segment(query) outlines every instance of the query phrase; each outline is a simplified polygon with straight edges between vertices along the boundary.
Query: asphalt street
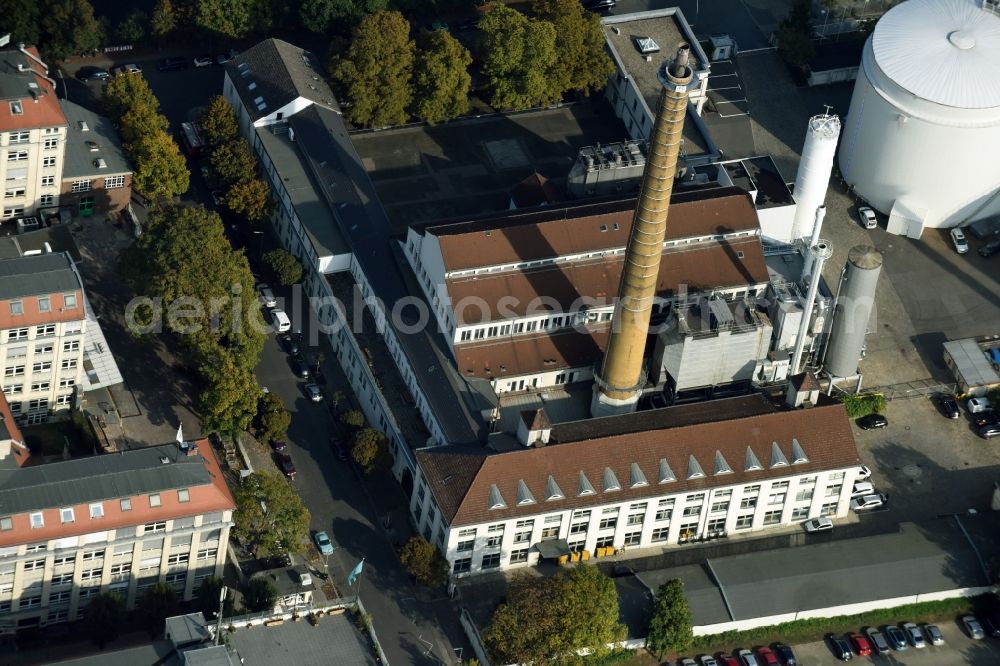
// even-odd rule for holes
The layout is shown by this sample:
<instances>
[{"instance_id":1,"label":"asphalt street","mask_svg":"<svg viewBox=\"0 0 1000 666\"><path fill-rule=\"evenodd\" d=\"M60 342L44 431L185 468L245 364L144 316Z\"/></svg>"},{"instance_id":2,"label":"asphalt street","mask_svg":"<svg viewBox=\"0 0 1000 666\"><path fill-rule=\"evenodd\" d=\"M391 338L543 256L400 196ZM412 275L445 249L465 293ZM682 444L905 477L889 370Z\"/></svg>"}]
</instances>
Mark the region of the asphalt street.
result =
<instances>
[{"instance_id":1,"label":"asphalt street","mask_svg":"<svg viewBox=\"0 0 1000 666\"><path fill-rule=\"evenodd\" d=\"M287 356L272 337L267 340L256 373L260 384L282 398L293 417L289 431L289 451L298 469L294 484L311 514L311 530L326 530L338 550L327 560L331 576L340 593L350 595L359 592L367 611L373 616L376 632L389 661L395 664L448 664L456 662L455 647L468 649L452 602L445 598L429 598L426 592L415 588L400 563L363 486L350 466L337 460L327 441L334 425L326 405L309 402L302 392L303 381L298 380L290 369ZM198 108L206 104L211 97L222 92L223 68L216 66L166 73L156 72L156 62L167 54L160 53L148 60L135 54L124 55L112 64L139 63L172 128L196 116ZM86 84L67 78L66 87L70 99L95 108L100 94L99 83ZM260 251L259 236L245 236L226 226L235 247L245 247L252 264L258 261ZM309 341L308 303L294 304L290 299L284 307ZM207 188L192 163L192 187L184 197L211 206ZM363 557L366 564L358 586L351 588L346 585L347 575ZM332 381L340 371L326 347L325 373ZM292 293L275 289L278 296L288 298ZM87 64L111 66L106 60Z\"/></svg>"}]
</instances>

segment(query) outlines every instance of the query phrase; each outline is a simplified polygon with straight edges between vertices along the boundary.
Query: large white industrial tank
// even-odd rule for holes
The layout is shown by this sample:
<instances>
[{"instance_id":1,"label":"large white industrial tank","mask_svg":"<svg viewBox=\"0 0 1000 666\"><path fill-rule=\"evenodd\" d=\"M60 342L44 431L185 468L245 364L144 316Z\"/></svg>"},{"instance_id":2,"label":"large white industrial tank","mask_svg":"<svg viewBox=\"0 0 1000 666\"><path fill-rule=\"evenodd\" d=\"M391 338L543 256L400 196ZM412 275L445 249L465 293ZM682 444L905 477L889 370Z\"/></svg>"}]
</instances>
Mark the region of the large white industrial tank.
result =
<instances>
[{"instance_id":1,"label":"large white industrial tank","mask_svg":"<svg viewBox=\"0 0 1000 666\"><path fill-rule=\"evenodd\" d=\"M794 198L797 205L792 228L791 239L807 237L814 229L817 211L824 203L830 180L837 143L841 128L840 119L834 115L825 114L812 117L809 121L804 145L794 187Z\"/></svg>"},{"instance_id":2,"label":"large white industrial tank","mask_svg":"<svg viewBox=\"0 0 1000 666\"><path fill-rule=\"evenodd\" d=\"M825 366L828 373L835 377L850 377L856 374L875 301L876 288L882 265L882 254L873 247L859 244L850 250L838 291L830 340L825 359Z\"/></svg>"},{"instance_id":3,"label":"large white industrial tank","mask_svg":"<svg viewBox=\"0 0 1000 666\"><path fill-rule=\"evenodd\" d=\"M923 226L946 227L1000 213L1000 48L1000 16L988 0L908 0L883 15L866 43L838 155L838 162L844 179L869 205L890 216L889 230L917 237Z\"/></svg>"}]
</instances>

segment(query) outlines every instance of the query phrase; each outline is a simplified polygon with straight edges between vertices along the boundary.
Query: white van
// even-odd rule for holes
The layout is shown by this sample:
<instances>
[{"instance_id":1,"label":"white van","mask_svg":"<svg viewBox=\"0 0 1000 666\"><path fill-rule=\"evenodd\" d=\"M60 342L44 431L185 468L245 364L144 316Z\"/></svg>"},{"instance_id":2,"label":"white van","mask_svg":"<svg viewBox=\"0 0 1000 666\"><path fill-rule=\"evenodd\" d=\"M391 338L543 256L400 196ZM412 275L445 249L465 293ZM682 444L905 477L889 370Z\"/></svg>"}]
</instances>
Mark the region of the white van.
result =
<instances>
[{"instance_id":1,"label":"white van","mask_svg":"<svg viewBox=\"0 0 1000 666\"><path fill-rule=\"evenodd\" d=\"M273 308L270 312L272 323L278 332L286 332L290 330L291 324L290 320L287 314L281 308Z\"/></svg>"}]
</instances>

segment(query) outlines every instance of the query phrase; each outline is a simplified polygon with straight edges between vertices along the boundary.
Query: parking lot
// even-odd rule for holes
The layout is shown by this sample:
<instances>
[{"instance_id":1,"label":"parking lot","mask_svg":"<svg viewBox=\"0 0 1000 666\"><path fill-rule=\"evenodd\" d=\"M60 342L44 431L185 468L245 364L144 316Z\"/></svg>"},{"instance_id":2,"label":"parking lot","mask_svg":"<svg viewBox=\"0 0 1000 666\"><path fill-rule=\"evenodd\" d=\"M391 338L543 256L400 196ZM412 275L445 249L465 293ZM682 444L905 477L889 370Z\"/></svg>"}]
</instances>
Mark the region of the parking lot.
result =
<instances>
[{"instance_id":1,"label":"parking lot","mask_svg":"<svg viewBox=\"0 0 1000 666\"><path fill-rule=\"evenodd\" d=\"M854 656L853 662L880 664L896 666L939 666L965 664L980 666L994 666L1000 662L1000 642L995 639L972 640L963 632L957 621L938 623L945 641L945 645L937 647L931 646L920 649L910 647L906 651L868 657ZM816 642L795 646L796 657L803 664L831 664L841 663L834 655L825 640Z\"/></svg>"}]
</instances>

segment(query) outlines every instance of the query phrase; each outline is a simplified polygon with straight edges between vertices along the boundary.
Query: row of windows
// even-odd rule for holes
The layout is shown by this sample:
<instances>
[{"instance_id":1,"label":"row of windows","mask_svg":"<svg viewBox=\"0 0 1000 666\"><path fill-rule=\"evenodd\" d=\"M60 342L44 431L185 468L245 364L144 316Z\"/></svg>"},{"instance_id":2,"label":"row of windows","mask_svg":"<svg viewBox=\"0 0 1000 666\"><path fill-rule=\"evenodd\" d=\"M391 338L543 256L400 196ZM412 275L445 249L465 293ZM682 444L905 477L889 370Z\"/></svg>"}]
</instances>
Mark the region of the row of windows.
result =
<instances>
[{"instance_id":1,"label":"row of windows","mask_svg":"<svg viewBox=\"0 0 1000 666\"><path fill-rule=\"evenodd\" d=\"M7 334L7 341L12 342L16 341L27 340L29 335L29 327L23 327L8 329ZM56 334L56 324L34 326L35 338L52 336ZM82 332L82 323L77 322L72 324L67 324L63 331L63 335L70 335ZM11 315L17 315L23 314L23 309L21 301L11 301ZM76 307L75 295L72 295L71 305L67 305L64 295L64 307Z\"/></svg>"},{"instance_id":2,"label":"row of windows","mask_svg":"<svg viewBox=\"0 0 1000 666\"><path fill-rule=\"evenodd\" d=\"M104 189L116 189L124 187L125 183L125 175L116 175L114 176L109 176L104 179ZM78 193L91 191L93 184L93 180L78 180L71 183L71 192Z\"/></svg>"},{"instance_id":3,"label":"row of windows","mask_svg":"<svg viewBox=\"0 0 1000 666\"><path fill-rule=\"evenodd\" d=\"M28 346L8 347L6 356L7 360L14 360L28 357ZM50 342L43 342L35 345L33 354L37 355L50 354L54 352L54 344ZM80 340L68 340L63 343L62 352L74 352L80 350Z\"/></svg>"},{"instance_id":4,"label":"row of windows","mask_svg":"<svg viewBox=\"0 0 1000 666\"><path fill-rule=\"evenodd\" d=\"M11 151L7 151L7 163L16 162L27 161L29 156L29 151L25 150L15 150ZM44 156L42 162L42 166L48 168L55 167L57 162L56 156ZM54 139L46 139L46 148L49 148L48 141L57 141Z\"/></svg>"},{"instance_id":5,"label":"row of windows","mask_svg":"<svg viewBox=\"0 0 1000 666\"><path fill-rule=\"evenodd\" d=\"M71 507L59 508L60 522L64 524L73 523L76 519L75 510ZM89 518L94 519L103 518L105 514L103 501L89 504ZM45 525L43 512L33 512L28 515L31 528L41 528ZM166 531L166 520L144 524L144 533ZM154 493L147 495L150 508L161 507L161 493ZM0 531L5 531L13 529L13 521L11 516L0 517ZM191 501L189 489L178 489L177 494L177 502L184 503ZM124 498L119 501L121 511L132 511L132 498Z\"/></svg>"},{"instance_id":6,"label":"row of windows","mask_svg":"<svg viewBox=\"0 0 1000 666\"><path fill-rule=\"evenodd\" d=\"M498 324L462 329L459 335L460 341L480 340L511 335L529 334L538 331L544 331L577 326L589 323L610 321L613 313L609 311L601 313L591 311L578 313L555 315L544 319L504 324Z\"/></svg>"},{"instance_id":7,"label":"row of windows","mask_svg":"<svg viewBox=\"0 0 1000 666\"><path fill-rule=\"evenodd\" d=\"M24 375L26 366L23 364L15 364L17 365L6 366L4 370L4 377L15 377ZM41 361L33 364L32 369L33 373L47 372L52 370L52 361ZM78 363L78 359L73 358L69 359L63 359L60 363L60 369L73 369L77 367Z\"/></svg>"},{"instance_id":8,"label":"row of windows","mask_svg":"<svg viewBox=\"0 0 1000 666\"><path fill-rule=\"evenodd\" d=\"M52 300L50 296L41 296L36 298L38 312L52 312ZM68 293L62 295L62 308L75 309L78 303L76 293ZM23 302L21 299L9 301L10 315L24 315ZM36 327L36 338L45 335L54 335L55 331L55 325L49 325ZM43 329L47 331L50 327L52 332L40 333L38 329ZM27 332L23 336L27 338ZM8 340L12 339L9 334Z\"/></svg>"}]
</instances>

